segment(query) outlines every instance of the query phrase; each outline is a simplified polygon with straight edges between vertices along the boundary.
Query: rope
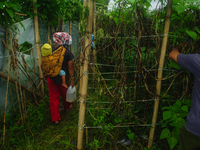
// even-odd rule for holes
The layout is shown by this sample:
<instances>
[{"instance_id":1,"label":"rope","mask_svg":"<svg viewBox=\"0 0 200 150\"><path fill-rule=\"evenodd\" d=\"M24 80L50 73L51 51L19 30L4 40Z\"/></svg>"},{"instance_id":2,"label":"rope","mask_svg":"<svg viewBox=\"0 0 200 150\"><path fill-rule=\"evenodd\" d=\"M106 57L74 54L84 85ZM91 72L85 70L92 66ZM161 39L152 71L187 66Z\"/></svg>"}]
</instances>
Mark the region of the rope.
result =
<instances>
[{"instance_id":1,"label":"rope","mask_svg":"<svg viewBox=\"0 0 200 150\"><path fill-rule=\"evenodd\" d=\"M87 101L87 103L91 103L94 104L98 103L103 104L111 104L116 102L105 102L91 101ZM137 103L138 102L144 102L151 101L160 100L164 100L162 99L149 99L147 100L136 100ZM125 102L120 102L123 103L134 103L135 101L123 101Z\"/></svg>"},{"instance_id":2,"label":"rope","mask_svg":"<svg viewBox=\"0 0 200 150\"><path fill-rule=\"evenodd\" d=\"M154 124L148 124L134 125L125 125L121 126L123 125L119 126L113 126L114 128L118 128L129 127L142 126L143 127L155 125L163 125L163 123L158 123ZM83 127L87 129L91 129L94 128L92 129L100 128L104 128L104 126L93 126L89 127ZM108 126L108 128L109 128L109 127Z\"/></svg>"}]
</instances>

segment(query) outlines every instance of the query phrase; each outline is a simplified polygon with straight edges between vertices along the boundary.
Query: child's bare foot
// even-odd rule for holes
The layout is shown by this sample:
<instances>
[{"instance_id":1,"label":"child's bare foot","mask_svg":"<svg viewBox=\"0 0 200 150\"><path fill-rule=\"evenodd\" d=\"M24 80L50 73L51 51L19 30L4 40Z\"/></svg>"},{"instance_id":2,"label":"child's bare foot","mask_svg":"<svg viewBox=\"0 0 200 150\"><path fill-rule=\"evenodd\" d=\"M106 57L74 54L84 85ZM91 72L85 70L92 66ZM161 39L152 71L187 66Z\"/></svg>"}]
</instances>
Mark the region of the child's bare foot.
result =
<instances>
[{"instance_id":1,"label":"child's bare foot","mask_svg":"<svg viewBox=\"0 0 200 150\"><path fill-rule=\"evenodd\" d=\"M63 87L68 88L67 84L63 83L62 86L65 86Z\"/></svg>"}]
</instances>

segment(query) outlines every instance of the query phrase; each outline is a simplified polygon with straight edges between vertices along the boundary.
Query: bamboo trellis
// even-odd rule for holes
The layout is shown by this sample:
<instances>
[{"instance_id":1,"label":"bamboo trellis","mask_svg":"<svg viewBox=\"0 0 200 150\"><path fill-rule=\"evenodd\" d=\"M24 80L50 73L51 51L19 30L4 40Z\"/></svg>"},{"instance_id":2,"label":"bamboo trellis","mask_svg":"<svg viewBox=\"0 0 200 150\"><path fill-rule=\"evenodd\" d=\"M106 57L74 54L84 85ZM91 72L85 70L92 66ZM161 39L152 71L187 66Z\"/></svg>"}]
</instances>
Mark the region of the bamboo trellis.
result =
<instances>
[{"instance_id":1,"label":"bamboo trellis","mask_svg":"<svg viewBox=\"0 0 200 150\"><path fill-rule=\"evenodd\" d=\"M120 55L117 55L115 59L116 60L120 58L120 65L118 61L115 62L115 72L121 72L116 75L119 81L119 82L116 86L120 85L120 89L121 93L116 93L116 90L109 89L104 78L103 79L102 74L100 77L105 88L105 93L109 93L108 95L113 98L113 101L116 109L114 110L119 110L120 107L124 107L123 104L126 98L133 99L134 103L134 109L137 101L137 96L136 94L139 88L141 83L143 83L147 93L152 96L155 101L154 112L152 123L152 129L150 135L148 147L152 147L153 138L156 124L156 120L158 111L158 106L159 102L163 97L160 96L161 88L161 81L168 79L168 77L162 79L162 74L163 70L165 55L167 47L167 42L169 30L170 17L171 13L171 0L169 0L168 3L166 18L165 27L163 35L160 34L158 32L158 20L152 20L152 26L155 22L156 27L155 32L146 28L143 20L139 20L143 17L139 9L132 15L137 19L135 19L133 27L123 25L113 26L112 28L108 26L104 26L109 34L111 31L112 35L110 37L106 37L102 38L102 43L101 48L93 51L93 54L89 54L91 58L92 56L94 60L97 53L96 51L105 58L106 57L105 53L109 54L109 51L106 51L106 49L113 49L116 53L120 53L118 49L122 48L124 52ZM78 131L80 131L78 134L78 143L77 148L82 150L83 138L83 134L85 114L85 107L87 91L88 79L88 71L90 68L92 72L98 76L98 69L95 61L92 66L89 62L94 61L88 58L88 54L89 48L91 43L89 41L81 44L80 65L80 77L83 79L80 79L80 103ZM127 83L127 71L131 71L129 67L128 69L125 65L124 59L126 51L125 51L127 44L126 44L129 39L133 39L135 38L137 42L135 50L137 51L137 61L135 65L136 67L135 74L133 75L134 81L133 83ZM153 47L151 46L154 44L147 41L155 38L156 42L155 46L157 52L160 48L161 42L162 43L161 53L159 62L155 57L156 63L150 69L146 69L146 68L142 63L142 46L142 42L147 43L147 48L150 52L149 46ZM94 22L97 20L97 25L94 23L94 32L96 36L96 28L99 29L98 25L103 26L102 23L104 21L109 23L109 19L105 21L98 18L102 15L98 12L99 16L94 16ZM147 81L147 76L150 75L154 79L156 83L154 87L158 90L154 93L152 88L149 87ZM125 87L129 87L130 85L134 85L134 94L133 98L130 96L128 97L126 93L127 91ZM138 28L133 30L134 34L133 36L126 37L124 32L123 36L123 30L127 31L131 31L134 26ZM169 75L169 78L175 77L174 78L168 88L164 95L168 92L172 85L175 79L179 73L172 76ZM155 77L148 71L157 67L158 65L158 71L159 72L155 71ZM123 39L122 43L120 46L116 44L118 39ZM96 120L98 120L92 114L90 110L88 110L90 115ZM111 42L109 43L103 42L107 40ZM88 135L88 129L86 132L86 138ZM122 33L120 38L117 34ZM90 4L91 1L88 1L88 7ZM88 27L90 27L90 23L88 23ZM163 41L161 41L162 35L163 37ZM105 63L109 63L105 59ZM141 122L147 123L145 120ZM90 13L93 12L90 8ZM88 18L92 20L90 17L91 13ZM86 139L87 144L89 139ZM146 61L149 63L151 60ZM84 65L89 65L89 69L87 66ZM87 1L84 1L86 5ZM143 39L147 37L147 40ZM90 127L84 127L87 129ZM122 67L117 67L119 65ZM129 93L131 92L129 88ZM84 66L83 68L82 61ZM107 43L104 45L102 44ZM95 76L92 77L95 78Z\"/></svg>"}]
</instances>

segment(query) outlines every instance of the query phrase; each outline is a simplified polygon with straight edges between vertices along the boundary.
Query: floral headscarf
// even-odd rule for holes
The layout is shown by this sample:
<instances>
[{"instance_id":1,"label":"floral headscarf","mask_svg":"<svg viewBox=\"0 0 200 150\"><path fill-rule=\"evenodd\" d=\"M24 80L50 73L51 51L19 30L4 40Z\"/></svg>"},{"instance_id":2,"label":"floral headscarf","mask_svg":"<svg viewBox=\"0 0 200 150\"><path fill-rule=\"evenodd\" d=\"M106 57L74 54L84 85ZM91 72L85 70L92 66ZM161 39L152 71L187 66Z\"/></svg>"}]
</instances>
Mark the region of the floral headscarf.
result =
<instances>
[{"instance_id":1,"label":"floral headscarf","mask_svg":"<svg viewBox=\"0 0 200 150\"><path fill-rule=\"evenodd\" d=\"M53 40L54 44L59 45L71 45L72 43L72 37L66 32L57 32L53 34Z\"/></svg>"}]
</instances>

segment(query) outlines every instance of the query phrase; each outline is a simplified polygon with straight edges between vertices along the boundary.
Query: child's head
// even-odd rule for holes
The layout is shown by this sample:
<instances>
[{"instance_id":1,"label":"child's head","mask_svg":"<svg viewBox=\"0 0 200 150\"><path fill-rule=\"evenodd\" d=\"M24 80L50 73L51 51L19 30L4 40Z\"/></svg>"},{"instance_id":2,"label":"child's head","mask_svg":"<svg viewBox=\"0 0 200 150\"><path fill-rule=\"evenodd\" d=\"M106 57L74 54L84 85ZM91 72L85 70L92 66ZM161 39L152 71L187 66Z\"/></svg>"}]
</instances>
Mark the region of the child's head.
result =
<instances>
[{"instance_id":1,"label":"child's head","mask_svg":"<svg viewBox=\"0 0 200 150\"><path fill-rule=\"evenodd\" d=\"M46 44L43 45L41 49L42 53L42 56L46 56L52 53L52 49L51 45L50 45L46 43Z\"/></svg>"}]
</instances>

